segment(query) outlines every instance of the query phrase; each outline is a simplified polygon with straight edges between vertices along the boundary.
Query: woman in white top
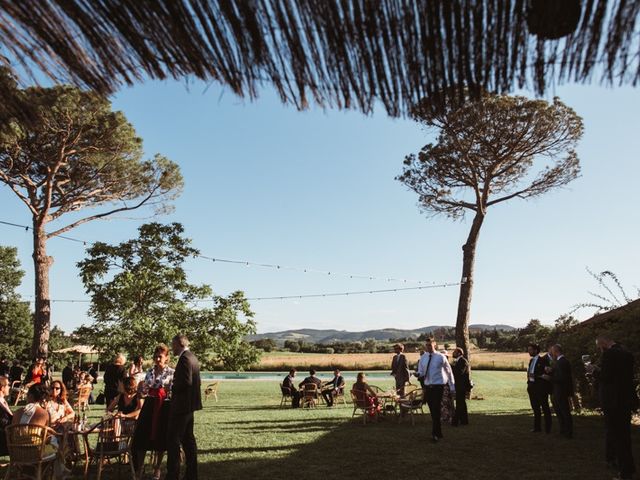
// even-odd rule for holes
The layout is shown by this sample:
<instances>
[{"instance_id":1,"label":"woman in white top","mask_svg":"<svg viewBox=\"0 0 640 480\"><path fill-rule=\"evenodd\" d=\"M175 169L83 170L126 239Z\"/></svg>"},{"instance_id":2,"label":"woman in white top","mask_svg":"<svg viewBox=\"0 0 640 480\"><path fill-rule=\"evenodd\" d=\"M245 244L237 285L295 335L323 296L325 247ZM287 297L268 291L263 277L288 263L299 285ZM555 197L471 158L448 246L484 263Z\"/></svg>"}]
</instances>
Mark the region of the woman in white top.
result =
<instances>
[{"instance_id":1,"label":"woman in white top","mask_svg":"<svg viewBox=\"0 0 640 480\"><path fill-rule=\"evenodd\" d=\"M49 400L46 404L46 408L50 416L50 423L52 427L57 430L61 430L65 423L73 420L74 415L74 411L67 399L67 391L62 381L56 380L51 383Z\"/></svg>"}]
</instances>

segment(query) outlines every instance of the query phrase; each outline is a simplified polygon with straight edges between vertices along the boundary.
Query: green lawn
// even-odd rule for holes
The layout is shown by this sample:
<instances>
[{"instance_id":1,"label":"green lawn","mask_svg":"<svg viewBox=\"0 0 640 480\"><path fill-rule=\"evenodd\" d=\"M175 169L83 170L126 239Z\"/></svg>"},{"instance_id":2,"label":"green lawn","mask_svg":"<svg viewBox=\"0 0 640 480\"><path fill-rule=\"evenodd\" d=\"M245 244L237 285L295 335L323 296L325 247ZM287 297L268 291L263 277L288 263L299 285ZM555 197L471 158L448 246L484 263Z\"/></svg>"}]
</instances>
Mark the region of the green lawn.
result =
<instances>
[{"instance_id":1,"label":"green lawn","mask_svg":"<svg viewBox=\"0 0 640 480\"><path fill-rule=\"evenodd\" d=\"M387 418L376 424L363 425L360 418L351 419L351 405L329 409L323 406L313 410L280 409L278 383L269 381L222 382L219 391L219 402L210 399L196 417L196 432L199 450L200 479L270 479L285 475L294 477L376 479L408 476L419 479L435 476L452 479L499 479L506 478L529 479L607 479L615 476L604 467L602 418L594 415L579 416L575 421L575 439L567 440L556 435L533 434L522 372L476 372L474 393L485 399L470 401L471 424L466 427L444 427L444 440L434 445L429 441L430 423L428 416L419 419L414 427L407 421L399 425L395 419ZM640 430L634 428L635 459L640 459Z\"/></svg>"}]
</instances>

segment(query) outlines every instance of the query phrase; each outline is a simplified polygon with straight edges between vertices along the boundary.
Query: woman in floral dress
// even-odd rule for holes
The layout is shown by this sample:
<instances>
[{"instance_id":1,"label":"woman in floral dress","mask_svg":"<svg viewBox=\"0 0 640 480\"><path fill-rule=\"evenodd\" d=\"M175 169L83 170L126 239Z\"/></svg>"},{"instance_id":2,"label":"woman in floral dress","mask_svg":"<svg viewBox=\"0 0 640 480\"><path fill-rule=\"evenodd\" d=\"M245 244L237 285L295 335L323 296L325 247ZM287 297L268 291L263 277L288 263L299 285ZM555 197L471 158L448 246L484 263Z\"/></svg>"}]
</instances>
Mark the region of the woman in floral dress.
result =
<instances>
[{"instance_id":1,"label":"woman in floral dress","mask_svg":"<svg viewBox=\"0 0 640 480\"><path fill-rule=\"evenodd\" d=\"M147 451L151 450L157 453L154 465L154 478L160 479L160 466L166 447L166 441L169 409L169 403L164 401L170 393L173 380L174 369L168 366L168 360L169 348L164 344L159 344L156 348L153 356L154 366L148 370L143 381L140 386L140 393L145 399L139 416L132 447L134 464L139 478L141 469Z\"/></svg>"}]
</instances>

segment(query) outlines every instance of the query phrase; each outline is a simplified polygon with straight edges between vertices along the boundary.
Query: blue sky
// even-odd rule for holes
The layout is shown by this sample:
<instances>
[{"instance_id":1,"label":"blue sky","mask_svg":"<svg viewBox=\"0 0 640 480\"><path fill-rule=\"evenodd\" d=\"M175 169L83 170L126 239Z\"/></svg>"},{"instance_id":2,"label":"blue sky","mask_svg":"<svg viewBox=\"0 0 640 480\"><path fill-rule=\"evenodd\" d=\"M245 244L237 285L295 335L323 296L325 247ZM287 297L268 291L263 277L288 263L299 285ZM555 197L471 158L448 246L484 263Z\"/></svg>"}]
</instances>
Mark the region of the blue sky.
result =
<instances>
[{"instance_id":1,"label":"blue sky","mask_svg":"<svg viewBox=\"0 0 640 480\"><path fill-rule=\"evenodd\" d=\"M416 279L435 283L459 281L461 266L461 249L470 223L422 216L416 205L416 196L393 178L400 173L404 156L418 150L434 136L410 120L388 118L381 108L373 116L314 107L302 113L282 104L268 88L256 102L244 101L218 86L176 82L150 82L120 91L113 99L114 108L124 111L144 141L146 154L161 153L180 164L185 180L185 191L175 203L175 212L157 220L182 222L188 235L204 255L341 272ZM575 304L590 299L587 292L598 288L584 269L615 271L630 292L640 285L639 206L640 90L568 85L552 91L585 118L585 134L578 148L583 175L567 187L531 201L513 200L490 209L479 242L471 323L504 323L521 327L534 317L548 324ZM305 327L356 330L389 327L412 328L436 324L454 325L457 306L457 287L421 291L318 299L253 302L259 332ZM210 283L219 295L239 289L254 297L381 289L405 284L196 261L188 262L191 281ZM52 238L48 251L56 259L51 271L51 299L86 299L75 265L85 255L81 244ZM116 242L132 238L146 213L140 212L134 217L92 222L68 233L81 239ZM33 295L30 233L0 225L0 244L17 246L26 275L20 293ZM52 321L68 331L87 321L85 303L53 303ZM0 187L0 220L30 224L26 209L5 186Z\"/></svg>"}]
</instances>

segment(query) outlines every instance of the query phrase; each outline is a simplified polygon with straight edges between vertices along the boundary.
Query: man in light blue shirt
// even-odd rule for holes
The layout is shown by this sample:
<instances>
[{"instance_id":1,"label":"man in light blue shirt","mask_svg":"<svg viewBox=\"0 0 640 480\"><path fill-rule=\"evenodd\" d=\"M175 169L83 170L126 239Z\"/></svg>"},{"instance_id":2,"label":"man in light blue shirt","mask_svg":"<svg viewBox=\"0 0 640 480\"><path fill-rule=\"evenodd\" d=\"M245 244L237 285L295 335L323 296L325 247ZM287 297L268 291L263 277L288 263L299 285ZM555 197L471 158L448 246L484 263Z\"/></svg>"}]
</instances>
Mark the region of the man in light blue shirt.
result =
<instances>
[{"instance_id":1,"label":"man in light blue shirt","mask_svg":"<svg viewBox=\"0 0 640 480\"><path fill-rule=\"evenodd\" d=\"M450 365L445 355L438 352L436 343L433 338L429 338L426 343L426 353L421 356L418 366L418 375L424 386L424 397L429 407L432 420L432 438L435 443L444 436L442 434L440 417L442 398L445 384L448 384L452 395L455 395L455 383L453 373Z\"/></svg>"}]
</instances>

